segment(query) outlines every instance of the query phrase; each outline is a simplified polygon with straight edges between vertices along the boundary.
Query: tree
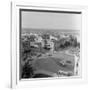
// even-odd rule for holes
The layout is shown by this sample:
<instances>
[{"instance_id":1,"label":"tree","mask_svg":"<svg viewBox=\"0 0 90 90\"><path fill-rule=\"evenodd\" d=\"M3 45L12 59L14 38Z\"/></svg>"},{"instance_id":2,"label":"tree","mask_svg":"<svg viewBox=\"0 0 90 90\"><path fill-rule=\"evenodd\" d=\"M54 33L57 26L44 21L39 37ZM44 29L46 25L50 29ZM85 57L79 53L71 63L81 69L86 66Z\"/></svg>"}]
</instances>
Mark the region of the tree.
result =
<instances>
[{"instance_id":1,"label":"tree","mask_svg":"<svg viewBox=\"0 0 90 90\"><path fill-rule=\"evenodd\" d=\"M34 74L34 70L31 63L30 65L29 62L26 62L24 66L22 68L22 76L20 77L25 78L32 78Z\"/></svg>"},{"instance_id":2,"label":"tree","mask_svg":"<svg viewBox=\"0 0 90 90\"><path fill-rule=\"evenodd\" d=\"M45 39L50 39L50 35L47 33L46 33L42 35L42 38Z\"/></svg>"}]
</instances>

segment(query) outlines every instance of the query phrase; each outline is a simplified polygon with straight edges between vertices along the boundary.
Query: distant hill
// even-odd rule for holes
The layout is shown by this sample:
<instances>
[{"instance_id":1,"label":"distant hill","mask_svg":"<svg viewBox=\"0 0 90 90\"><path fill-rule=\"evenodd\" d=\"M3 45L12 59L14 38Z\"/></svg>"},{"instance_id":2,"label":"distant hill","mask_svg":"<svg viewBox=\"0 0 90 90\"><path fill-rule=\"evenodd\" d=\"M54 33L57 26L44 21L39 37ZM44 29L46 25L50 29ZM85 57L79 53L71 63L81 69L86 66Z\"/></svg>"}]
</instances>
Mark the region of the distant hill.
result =
<instances>
[{"instance_id":1,"label":"distant hill","mask_svg":"<svg viewBox=\"0 0 90 90\"><path fill-rule=\"evenodd\" d=\"M30 32L35 33L41 34L44 33L55 34L66 33L71 34L71 33L75 35L75 34L78 35L80 34L80 30L65 30L53 29L39 29L27 28L23 28L21 31L21 33L32 33Z\"/></svg>"}]
</instances>

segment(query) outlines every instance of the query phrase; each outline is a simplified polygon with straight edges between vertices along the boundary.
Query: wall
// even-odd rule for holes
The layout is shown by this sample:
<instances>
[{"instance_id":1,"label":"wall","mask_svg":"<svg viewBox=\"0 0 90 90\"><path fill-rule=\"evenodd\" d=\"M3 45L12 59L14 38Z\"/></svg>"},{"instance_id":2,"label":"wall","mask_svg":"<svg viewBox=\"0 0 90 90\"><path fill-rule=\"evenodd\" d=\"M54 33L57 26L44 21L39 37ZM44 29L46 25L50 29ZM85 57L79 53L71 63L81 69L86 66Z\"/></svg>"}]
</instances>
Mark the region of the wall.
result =
<instances>
[{"instance_id":1,"label":"wall","mask_svg":"<svg viewBox=\"0 0 90 90\"><path fill-rule=\"evenodd\" d=\"M1 70L0 75L0 90L10 90L10 38L11 40L10 35L10 0L1 0L0 3L0 72ZM47 3L45 4L49 3L64 4L79 5L87 5L88 7L88 24L90 23L90 16L89 18L90 12L90 6L89 2L90 4L89 0L24 0L26 1L30 1L40 3ZM71 89L76 90L88 90L90 89L89 86L90 82L89 81L90 77L88 77L88 83L86 84L73 85L59 86L54 86L50 87L52 86L45 87L31 88L31 90L56 90L56 89L59 90L61 89L66 90L66 89L69 90L73 90ZM89 32L90 34L89 28L90 30L89 24L88 27L88 31L87 35L88 45L87 43L88 51L88 55L89 53L90 47L89 49L90 44L89 39L90 37ZM88 76L90 76L90 70L89 72L90 64L89 66L90 61L89 60L88 62ZM16 1L20 1L22 0L18 0ZM23 89L21 90L25 90L27 89ZM89 58L88 56L88 61L89 59Z\"/></svg>"}]
</instances>

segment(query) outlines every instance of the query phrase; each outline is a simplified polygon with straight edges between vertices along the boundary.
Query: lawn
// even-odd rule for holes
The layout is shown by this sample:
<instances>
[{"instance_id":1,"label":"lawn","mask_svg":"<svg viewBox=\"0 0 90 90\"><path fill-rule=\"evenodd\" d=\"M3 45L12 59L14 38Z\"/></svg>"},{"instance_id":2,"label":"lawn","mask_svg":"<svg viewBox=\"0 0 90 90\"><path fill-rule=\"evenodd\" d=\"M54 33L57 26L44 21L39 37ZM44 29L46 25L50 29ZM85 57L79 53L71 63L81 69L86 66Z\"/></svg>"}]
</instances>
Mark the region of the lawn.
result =
<instances>
[{"instance_id":1,"label":"lawn","mask_svg":"<svg viewBox=\"0 0 90 90\"><path fill-rule=\"evenodd\" d=\"M70 55L68 55L64 53L56 53L58 54L54 54L51 56L44 56L43 58L43 56L34 60L33 63L33 67L36 69L35 72L40 73L41 70L41 73L44 73L44 71L48 72L49 74L49 72L54 74L55 73L59 73L57 72L61 70L62 71L69 72L73 74L74 72L74 57Z\"/></svg>"}]
</instances>

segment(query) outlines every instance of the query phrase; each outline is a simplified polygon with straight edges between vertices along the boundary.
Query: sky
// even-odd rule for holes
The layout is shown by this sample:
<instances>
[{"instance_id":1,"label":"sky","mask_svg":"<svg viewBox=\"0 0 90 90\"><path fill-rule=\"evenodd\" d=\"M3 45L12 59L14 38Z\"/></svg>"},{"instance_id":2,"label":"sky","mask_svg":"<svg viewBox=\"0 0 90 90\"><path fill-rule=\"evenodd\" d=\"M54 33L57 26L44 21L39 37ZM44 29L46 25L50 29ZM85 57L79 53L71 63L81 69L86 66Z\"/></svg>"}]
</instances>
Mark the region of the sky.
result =
<instances>
[{"instance_id":1,"label":"sky","mask_svg":"<svg viewBox=\"0 0 90 90\"><path fill-rule=\"evenodd\" d=\"M51 29L49 30L54 29L59 29L62 30L60 29L64 30L62 29L69 30L81 30L81 14L77 14L63 13L53 13L39 12L24 11L23 10L21 14L22 18L21 16L22 22L22 28L26 28L27 29L31 28L36 29Z\"/></svg>"}]
</instances>

